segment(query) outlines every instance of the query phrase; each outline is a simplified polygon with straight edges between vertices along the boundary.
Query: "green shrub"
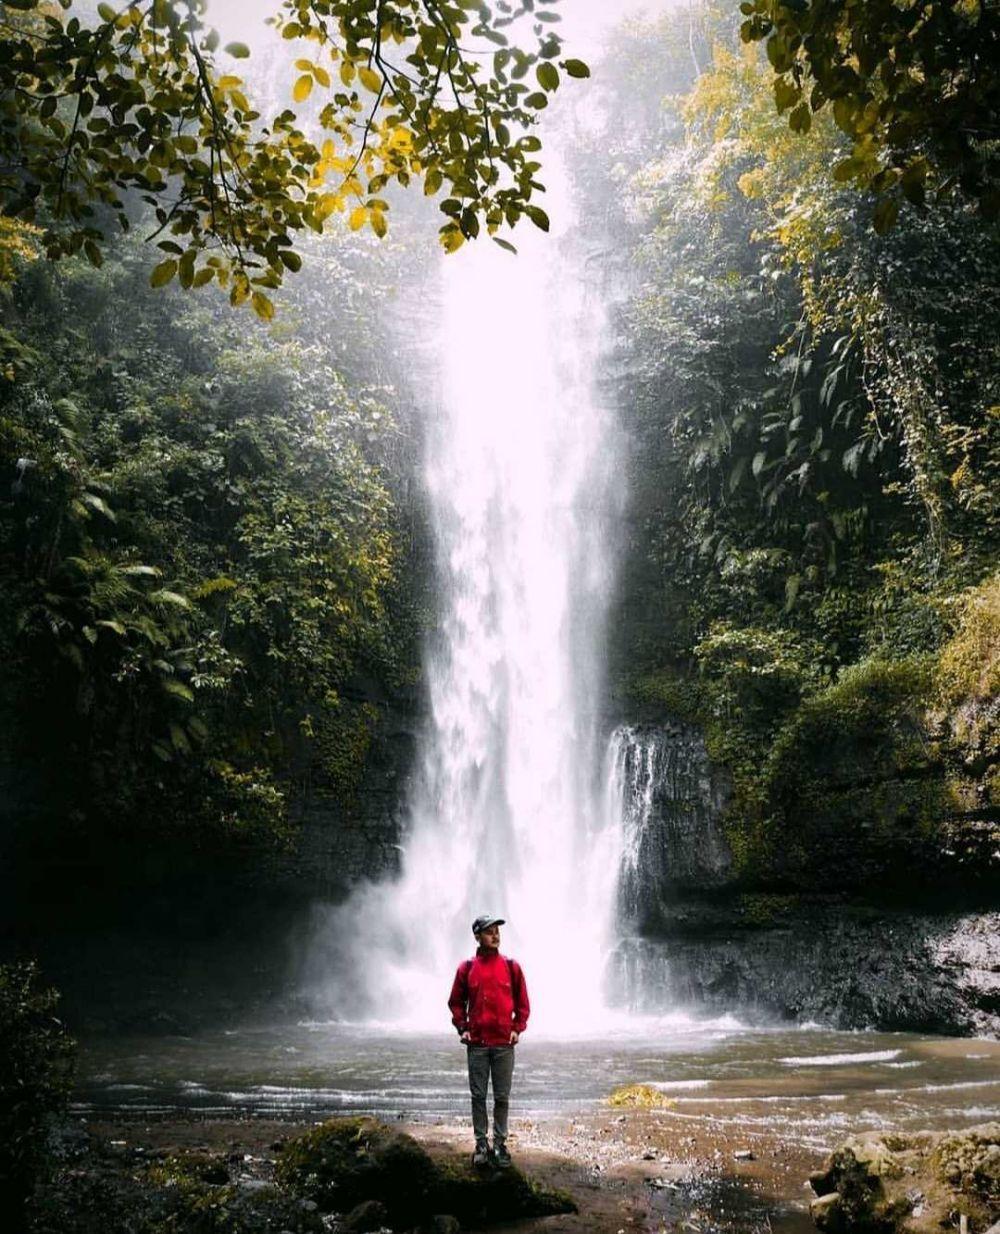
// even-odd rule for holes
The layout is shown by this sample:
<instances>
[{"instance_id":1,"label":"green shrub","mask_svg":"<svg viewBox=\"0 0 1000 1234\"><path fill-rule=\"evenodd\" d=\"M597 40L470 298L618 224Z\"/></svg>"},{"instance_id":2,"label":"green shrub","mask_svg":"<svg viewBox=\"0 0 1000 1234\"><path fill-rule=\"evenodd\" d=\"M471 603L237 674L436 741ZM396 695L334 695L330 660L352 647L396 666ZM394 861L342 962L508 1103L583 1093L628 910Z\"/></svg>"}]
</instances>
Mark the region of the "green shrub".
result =
<instances>
[{"instance_id":1,"label":"green shrub","mask_svg":"<svg viewBox=\"0 0 1000 1234\"><path fill-rule=\"evenodd\" d=\"M1000 572L963 594L958 599L958 624L954 635L941 651L938 675L938 688L944 705L955 706L970 700L984 701L1000 694Z\"/></svg>"},{"instance_id":2,"label":"green shrub","mask_svg":"<svg viewBox=\"0 0 1000 1234\"><path fill-rule=\"evenodd\" d=\"M977 805L976 797L981 795L992 804L996 801L997 778L1000 773L1000 576L999 572L980 585L961 594L954 603L957 619L953 635L941 650L936 680L935 719L943 720L948 731L950 750L956 770L972 777L971 795L966 793L966 807Z\"/></svg>"},{"instance_id":3,"label":"green shrub","mask_svg":"<svg viewBox=\"0 0 1000 1234\"><path fill-rule=\"evenodd\" d=\"M823 871L831 862L838 864L838 877L844 885L864 883L880 877L887 860L901 865L910 841L919 844L929 836L946 811L947 792L939 746L929 737L925 722L926 704L933 686L933 656L916 656L897 661L870 659L848 667L834 684L805 699L777 736L761 773L767 813L778 822L788 869Z\"/></svg>"},{"instance_id":4,"label":"green shrub","mask_svg":"<svg viewBox=\"0 0 1000 1234\"><path fill-rule=\"evenodd\" d=\"M74 1044L54 1012L59 997L55 989L41 987L35 963L0 964L0 1212L19 1216L37 1180L44 1174L47 1162L46 1143L51 1124L66 1108L72 1077Z\"/></svg>"},{"instance_id":5,"label":"green shrub","mask_svg":"<svg viewBox=\"0 0 1000 1234\"><path fill-rule=\"evenodd\" d=\"M915 656L904 660L868 659L845 668L836 682L803 701L776 739L766 771L768 781L801 791L805 781L824 773L836 781L874 773L889 776L926 758L921 716L932 687L933 673L931 656Z\"/></svg>"},{"instance_id":6,"label":"green shrub","mask_svg":"<svg viewBox=\"0 0 1000 1234\"><path fill-rule=\"evenodd\" d=\"M790 629L733 626L726 622L717 622L695 648L694 653L704 674L718 683L719 719L736 719L755 727L767 727L793 707L801 697L817 687L823 681L824 659L820 645Z\"/></svg>"}]
</instances>

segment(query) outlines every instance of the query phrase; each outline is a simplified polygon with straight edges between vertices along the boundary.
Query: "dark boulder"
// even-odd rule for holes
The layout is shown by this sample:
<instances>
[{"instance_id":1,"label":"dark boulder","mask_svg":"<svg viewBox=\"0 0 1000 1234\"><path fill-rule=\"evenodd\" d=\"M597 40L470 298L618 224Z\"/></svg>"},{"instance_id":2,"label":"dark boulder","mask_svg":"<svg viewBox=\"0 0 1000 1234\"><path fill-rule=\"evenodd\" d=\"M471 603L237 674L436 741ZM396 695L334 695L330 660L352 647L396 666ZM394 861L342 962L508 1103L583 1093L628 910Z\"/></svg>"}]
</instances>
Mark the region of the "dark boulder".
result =
<instances>
[{"instance_id":1,"label":"dark boulder","mask_svg":"<svg viewBox=\"0 0 1000 1234\"><path fill-rule=\"evenodd\" d=\"M370 1234L387 1226L389 1219L389 1214L385 1205L380 1200L365 1200L353 1208L340 1223L339 1228L344 1234Z\"/></svg>"},{"instance_id":2,"label":"dark boulder","mask_svg":"<svg viewBox=\"0 0 1000 1234\"><path fill-rule=\"evenodd\" d=\"M480 1174L473 1170L466 1154L451 1153L432 1157L414 1138L369 1118L332 1119L286 1144L278 1166L278 1180L282 1185L316 1201L324 1211L358 1214L375 1211L358 1207L376 1200L386 1214L387 1224L397 1230L449 1228L451 1216L462 1226L482 1225L575 1211L572 1201L566 1196L539 1188L516 1169Z\"/></svg>"}]
</instances>

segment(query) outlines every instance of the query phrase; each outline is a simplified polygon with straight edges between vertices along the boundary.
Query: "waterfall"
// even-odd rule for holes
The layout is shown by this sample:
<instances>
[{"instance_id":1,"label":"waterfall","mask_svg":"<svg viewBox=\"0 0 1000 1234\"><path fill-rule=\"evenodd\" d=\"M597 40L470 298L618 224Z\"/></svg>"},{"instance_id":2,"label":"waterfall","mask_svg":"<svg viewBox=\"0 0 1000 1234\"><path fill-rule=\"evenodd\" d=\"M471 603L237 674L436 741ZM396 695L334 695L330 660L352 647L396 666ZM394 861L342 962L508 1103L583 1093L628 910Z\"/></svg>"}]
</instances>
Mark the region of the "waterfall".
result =
<instances>
[{"instance_id":1,"label":"waterfall","mask_svg":"<svg viewBox=\"0 0 1000 1234\"><path fill-rule=\"evenodd\" d=\"M668 721L657 724L623 725L616 728L609 739L607 788L609 813L617 809L622 836L618 902L619 938L608 974L608 998L634 1015L674 1013L699 1003L695 984L685 978L685 962L679 962L676 928L683 923L685 898L702 895L727 882L734 860L722 825L729 794L728 776L710 762L702 735L691 727Z\"/></svg>"},{"instance_id":2,"label":"waterfall","mask_svg":"<svg viewBox=\"0 0 1000 1234\"><path fill-rule=\"evenodd\" d=\"M517 258L482 240L444 261L440 336L441 401L429 431L425 478L436 548L437 620L424 657L429 713L402 841L399 877L360 889L325 927L340 957L335 963L343 996L346 971L355 973L346 1002L362 1016L428 1027L446 1025L445 999L457 963L475 949L469 923L482 911L506 917L501 948L524 964L533 1003L533 1028L557 1032L592 1021L604 1008L602 972L614 935L622 831L606 790L598 714L602 693L604 625L612 581L610 544L621 499L613 418L595 395L594 368L602 336L602 298L586 281L558 159L549 147L546 165L552 236L519 228Z\"/></svg>"},{"instance_id":3,"label":"waterfall","mask_svg":"<svg viewBox=\"0 0 1000 1234\"><path fill-rule=\"evenodd\" d=\"M637 919L642 885L641 854L654 811L657 789L663 778L665 754L671 750L657 731L622 725L613 730L608 744L607 809L610 816L617 815L621 839L618 894L618 919L621 926L628 928Z\"/></svg>"}]
</instances>

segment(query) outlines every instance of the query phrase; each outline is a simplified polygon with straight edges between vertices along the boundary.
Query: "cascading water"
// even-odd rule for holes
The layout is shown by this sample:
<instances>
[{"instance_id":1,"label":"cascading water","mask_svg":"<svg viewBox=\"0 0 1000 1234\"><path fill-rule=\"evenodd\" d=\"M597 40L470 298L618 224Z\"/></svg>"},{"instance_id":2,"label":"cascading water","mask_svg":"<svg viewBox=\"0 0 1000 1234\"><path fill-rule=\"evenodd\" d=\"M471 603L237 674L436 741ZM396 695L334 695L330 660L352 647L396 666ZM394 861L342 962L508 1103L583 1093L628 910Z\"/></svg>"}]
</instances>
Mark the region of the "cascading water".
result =
<instances>
[{"instance_id":1,"label":"cascading water","mask_svg":"<svg viewBox=\"0 0 1000 1234\"><path fill-rule=\"evenodd\" d=\"M503 947L522 960L529 977L536 1028L557 1029L563 1014L577 1025L602 1009L602 967L613 933L621 836L603 792L597 716L601 687L604 623L611 582L609 542L614 521L616 449L612 419L595 396L593 372L601 335L600 299L587 288L569 230L567 196L552 190L562 177L551 150L547 159L550 212L562 235L519 235L516 258L483 241L446 260L443 273L442 404L429 437L426 479L437 551L438 628L425 656L430 712L397 880L359 890L331 927L350 942L354 972L370 976L357 994L365 1015L429 1026L446 1024L444 1001L454 966L475 946L468 925L478 913L491 910L508 918Z\"/></svg>"},{"instance_id":2,"label":"cascading water","mask_svg":"<svg viewBox=\"0 0 1000 1234\"><path fill-rule=\"evenodd\" d=\"M612 732L608 746L607 807L610 814L619 813L622 850L619 873L619 918L624 925L633 922L637 916L641 885L640 861L643 843L653 816L657 786L663 774L664 744L658 733L643 732L629 725L621 725Z\"/></svg>"}]
</instances>

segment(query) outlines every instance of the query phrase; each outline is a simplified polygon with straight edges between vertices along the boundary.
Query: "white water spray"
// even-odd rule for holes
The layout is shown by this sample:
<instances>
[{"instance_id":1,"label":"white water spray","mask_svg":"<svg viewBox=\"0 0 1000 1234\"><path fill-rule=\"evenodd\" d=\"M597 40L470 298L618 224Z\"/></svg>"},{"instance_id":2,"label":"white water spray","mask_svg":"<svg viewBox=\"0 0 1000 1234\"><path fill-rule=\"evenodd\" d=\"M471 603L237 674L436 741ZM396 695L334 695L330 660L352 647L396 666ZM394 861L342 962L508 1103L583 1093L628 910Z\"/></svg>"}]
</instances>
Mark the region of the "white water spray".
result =
<instances>
[{"instance_id":1,"label":"white water spray","mask_svg":"<svg viewBox=\"0 0 1000 1234\"><path fill-rule=\"evenodd\" d=\"M594 394L594 364L603 328L599 294L587 286L571 239L568 195L555 186L564 179L550 150L546 163L552 236L519 229L517 258L483 240L445 261L441 335L442 399L429 441L426 477L436 543L439 625L425 657L430 711L397 880L358 891L335 926L354 935L359 970L371 975L364 1014L424 1027L447 1025L445 999L456 964L475 949L469 923L483 911L507 918L502 948L524 964L533 1003L533 1028L551 1032L593 1021L603 1009L602 972L613 939L621 834L617 809L608 806L598 720L618 462L611 416Z\"/></svg>"}]
</instances>

